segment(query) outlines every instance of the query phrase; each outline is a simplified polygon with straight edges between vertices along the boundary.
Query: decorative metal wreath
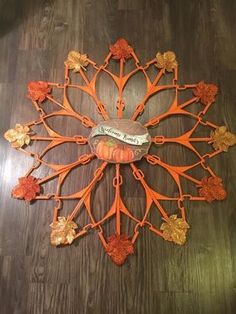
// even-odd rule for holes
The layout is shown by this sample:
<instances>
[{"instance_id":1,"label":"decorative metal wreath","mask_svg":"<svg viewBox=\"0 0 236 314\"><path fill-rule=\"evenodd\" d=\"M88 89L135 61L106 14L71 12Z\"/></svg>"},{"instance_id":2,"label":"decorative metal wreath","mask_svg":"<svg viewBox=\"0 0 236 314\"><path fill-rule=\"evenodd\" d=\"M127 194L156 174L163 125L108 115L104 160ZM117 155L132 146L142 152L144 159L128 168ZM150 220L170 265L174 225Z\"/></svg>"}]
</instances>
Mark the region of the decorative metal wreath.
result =
<instances>
[{"instance_id":1,"label":"decorative metal wreath","mask_svg":"<svg viewBox=\"0 0 236 314\"><path fill-rule=\"evenodd\" d=\"M213 103L218 92L217 86L201 82L197 84L181 85L177 84L178 72L178 65L175 54L170 51L163 53L157 53L156 57L142 66L132 47L124 39L120 39L111 47L103 65L99 66L85 55L75 51L70 52L65 63L65 77L64 84L38 81L28 83L28 95L39 115L39 119L23 124L16 124L15 128L8 130L4 136L10 142L12 147L34 158L34 163L25 176L19 179L19 183L12 189L12 197L28 201L53 199L55 203L51 228L51 244L56 246L71 244L74 240L83 236L91 229L97 229L100 240L107 253L117 265L121 265L126 261L127 256L134 253L134 245L138 237L140 228L148 226L149 230L166 240L181 245L185 243L187 230L189 226L186 220L185 209L183 205L183 200L202 201L222 200L227 196L222 181L205 162L236 143L236 136L228 131L225 126L218 126L202 118ZM138 219L129 211L121 197L120 187L123 183L121 169L122 164L129 164L135 179L143 186L146 196L146 205L142 219ZM93 213L96 209L91 202L91 195L92 191L103 175L108 163L113 163L115 168L115 176L113 181L115 196L113 204L102 219L96 220ZM141 159L146 160L150 165L163 167L170 174L177 186L178 195L173 197L160 194L149 186L145 179L144 174L135 162ZM185 166L176 166L165 163L157 156L148 154L151 145L162 145L169 142L176 143L188 148L198 157L199 161L193 164ZM68 174L75 168L88 163L95 158L101 159L101 164L95 172L92 180L84 189L69 195L62 195L61 187ZM178 137L150 136L148 129L155 126L162 120L175 115L184 115L192 118L196 121L192 129ZM123 94L127 81L138 72L143 73L146 81L146 92L143 100L139 103L130 119L123 119L123 112L125 108L125 102ZM90 146L91 153L80 156L78 160L69 164L54 164L46 162L43 158L46 153L57 146L67 142ZM106 72L115 83L118 89L117 112L117 118L110 118L106 109L96 92L96 82L98 73ZM170 88L175 91L174 101L166 112L153 117L143 125L135 121L143 112L150 97L159 92ZM89 137L79 136L70 137L61 135L48 125L47 119L56 116L70 116L78 120L87 128L93 128ZM104 121L96 125L91 118L76 111L71 104L67 95L68 89L77 89L90 95ZM121 232L121 220L122 214L134 221L135 225L132 238ZM158 229L147 219L152 205L156 206L162 217L163 221ZM199 196L184 194L180 178L182 177L190 181L198 188ZM59 213L63 205L63 200L70 199L79 200L67 217L61 217ZM46 148L39 154L24 149L33 141L48 141ZM106 239L103 232L103 223L113 217L115 218L115 233ZM90 223L80 228L75 220L83 206L90 217ZM205 142L213 145L214 151L203 155L193 146L193 142ZM200 181L186 172L200 165L209 174ZM169 215L160 202L165 201L175 201L179 210L179 214ZM42 184L57 178L57 187L54 194L43 194ZM199 125L207 126L212 129L207 138L191 136ZM31 174L43 164L51 169L52 173L42 178L36 178ZM181 90L192 90L193 97L181 103L178 96ZM44 110L43 103L47 99L59 109L48 114ZM187 111L188 106L196 102L201 103L203 109L197 114ZM71 84L71 71L78 73L83 79L84 84ZM135 69L126 75L124 71L125 62L130 59L134 59ZM35 134L32 129L36 125L43 125L49 135L43 136ZM113 58L119 65L119 75L114 74L107 67ZM173 73L173 79L171 84L159 85L161 78L168 73ZM53 94L55 89L63 90L63 98L59 101L54 98ZM156 65L156 75L153 81L149 76L148 70L152 65ZM85 73L88 66L96 70L94 75L90 81Z\"/></svg>"}]
</instances>

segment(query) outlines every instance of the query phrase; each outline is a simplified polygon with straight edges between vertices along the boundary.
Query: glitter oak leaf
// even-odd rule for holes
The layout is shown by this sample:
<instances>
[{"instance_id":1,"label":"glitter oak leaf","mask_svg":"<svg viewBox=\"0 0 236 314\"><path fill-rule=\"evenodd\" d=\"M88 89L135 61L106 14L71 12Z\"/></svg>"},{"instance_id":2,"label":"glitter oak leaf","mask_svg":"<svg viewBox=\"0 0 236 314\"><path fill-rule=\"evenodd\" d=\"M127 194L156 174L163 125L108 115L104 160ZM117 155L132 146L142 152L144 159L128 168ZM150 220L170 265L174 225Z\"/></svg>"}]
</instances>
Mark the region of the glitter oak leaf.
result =
<instances>
[{"instance_id":1,"label":"glitter oak leaf","mask_svg":"<svg viewBox=\"0 0 236 314\"><path fill-rule=\"evenodd\" d=\"M210 137L211 135L211 139L210 143L212 143L214 149L217 150L221 150L227 152L229 147L235 145L236 143L236 135L228 131L227 130L226 126L220 126L215 130L211 132Z\"/></svg>"},{"instance_id":2,"label":"glitter oak leaf","mask_svg":"<svg viewBox=\"0 0 236 314\"><path fill-rule=\"evenodd\" d=\"M51 244L55 246L57 246L63 244L71 244L75 238L76 233L75 230L76 228L77 230L78 226L75 222L71 221L66 221L68 220L64 217L58 217L58 221L53 222L50 226L52 228L51 237Z\"/></svg>"},{"instance_id":3,"label":"glitter oak leaf","mask_svg":"<svg viewBox=\"0 0 236 314\"><path fill-rule=\"evenodd\" d=\"M128 256L129 255L134 253L134 248L132 243L126 235L120 235L116 234L109 237L106 249L106 251L116 265L121 266L125 261Z\"/></svg>"},{"instance_id":4,"label":"glitter oak leaf","mask_svg":"<svg viewBox=\"0 0 236 314\"><path fill-rule=\"evenodd\" d=\"M174 52L170 51L166 51L168 52L164 52L163 54L159 52L156 55L156 62L155 66L160 69L163 69L165 73L165 71L169 72L173 72L173 69L177 67L178 64L176 60L176 56Z\"/></svg>"},{"instance_id":5,"label":"glitter oak leaf","mask_svg":"<svg viewBox=\"0 0 236 314\"><path fill-rule=\"evenodd\" d=\"M177 244L182 245L186 242L186 235L187 229L191 228L190 227L186 221L182 218L177 218L177 215L171 215L166 222L162 223L160 230L163 231L163 236L165 240L172 241Z\"/></svg>"},{"instance_id":6,"label":"glitter oak leaf","mask_svg":"<svg viewBox=\"0 0 236 314\"><path fill-rule=\"evenodd\" d=\"M45 99L46 101L47 96L50 96L51 90L51 88L47 82L39 81L33 81L28 84L28 98L32 99L34 101L39 101L39 103L42 103Z\"/></svg>"},{"instance_id":7,"label":"glitter oak leaf","mask_svg":"<svg viewBox=\"0 0 236 314\"><path fill-rule=\"evenodd\" d=\"M36 196L40 191L40 186L38 183L38 179L32 176L27 176L29 177L22 177L18 179L19 183L19 184L14 187L11 194L13 198L22 199L26 200L27 201L31 201L36 198Z\"/></svg>"},{"instance_id":8,"label":"glitter oak leaf","mask_svg":"<svg viewBox=\"0 0 236 314\"><path fill-rule=\"evenodd\" d=\"M122 39L118 39L115 44L111 45L110 46L110 51L112 54L112 58L118 60L123 59L123 60L131 58L133 52L133 48L130 46L126 40L121 38Z\"/></svg>"},{"instance_id":9,"label":"glitter oak leaf","mask_svg":"<svg viewBox=\"0 0 236 314\"><path fill-rule=\"evenodd\" d=\"M227 194L224 188L222 181L222 179L218 177L206 177L201 180L201 184L199 187L199 195L203 197L204 197L207 202L211 202L215 200L222 200L226 198Z\"/></svg>"},{"instance_id":10,"label":"glitter oak leaf","mask_svg":"<svg viewBox=\"0 0 236 314\"><path fill-rule=\"evenodd\" d=\"M16 127L5 132L4 137L6 140L10 142L12 147L15 148L20 148L24 146L24 145L28 145L30 142L30 134L29 136L30 128L27 126L25 126L20 124L16 124L15 126Z\"/></svg>"},{"instance_id":11,"label":"glitter oak leaf","mask_svg":"<svg viewBox=\"0 0 236 314\"><path fill-rule=\"evenodd\" d=\"M78 72L82 69L85 70L87 69L85 67L89 65L88 59L86 54L81 54L80 52L74 51L70 51L68 55L66 62L65 60L65 65L68 66L69 69L75 71L73 72Z\"/></svg>"},{"instance_id":12,"label":"glitter oak leaf","mask_svg":"<svg viewBox=\"0 0 236 314\"><path fill-rule=\"evenodd\" d=\"M207 84L203 81L202 81L198 83L196 87L193 91L193 93L203 105L207 105L214 102L215 100L215 98L218 92L218 88L216 85L212 84Z\"/></svg>"}]
</instances>

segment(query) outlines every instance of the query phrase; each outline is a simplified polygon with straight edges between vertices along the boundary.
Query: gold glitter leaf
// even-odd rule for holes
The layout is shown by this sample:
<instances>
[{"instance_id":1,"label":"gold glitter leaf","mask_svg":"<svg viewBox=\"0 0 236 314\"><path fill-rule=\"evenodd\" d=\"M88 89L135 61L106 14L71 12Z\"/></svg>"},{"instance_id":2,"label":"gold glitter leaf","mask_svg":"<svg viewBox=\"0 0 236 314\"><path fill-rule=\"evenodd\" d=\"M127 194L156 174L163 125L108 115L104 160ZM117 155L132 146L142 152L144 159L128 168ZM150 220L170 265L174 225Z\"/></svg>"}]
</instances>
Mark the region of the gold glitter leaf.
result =
<instances>
[{"instance_id":1,"label":"gold glitter leaf","mask_svg":"<svg viewBox=\"0 0 236 314\"><path fill-rule=\"evenodd\" d=\"M229 147L235 145L236 143L236 135L228 131L227 130L226 126L221 126L216 129L216 130L211 132L210 137L211 135L211 141L210 141L212 144L214 149L217 150L221 150L227 152Z\"/></svg>"},{"instance_id":2,"label":"gold glitter leaf","mask_svg":"<svg viewBox=\"0 0 236 314\"><path fill-rule=\"evenodd\" d=\"M4 134L4 138L12 144L10 145L14 148L20 148L24 146L24 145L28 145L30 142L30 138L29 134L28 134L30 130L28 126L25 126L20 124L16 124L14 129L10 129Z\"/></svg>"},{"instance_id":3,"label":"gold glitter leaf","mask_svg":"<svg viewBox=\"0 0 236 314\"><path fill-rule=\"evenodd\" d=\"M73 241L75 237L76 233L74 229L77 229L78 227L76 223L72 221L66 221L68 220L64 217L58 217L58 221L52 223L50 226L52 228L51 237L51 244L57 246L63 244L67 244L67 243L71 244Z\"/></svg>"},{"instance_id":4,"label":"gold glitter leaf","mask_svg":"<svg viewBox=\"0 0 236 314\"><path fill-rule=\"evenodd\" d=\"M74 72L78 72L82 69L86 70L85 68L89 63L87 60L87 55L85 54L81 54L80 52L74 51L70 51L68 55L68 57L66 61L65 60L65 65L67 65L69 69L73 70Z\"/></svg>"},{"instance_id":5,"label":"gold glitter leaf","mask_svg":"<svg viewBox=\"0 0 236 314\"><path fill-rule=\"evenodd\" d=\"M163 69L165 72L165 70L168 72L173 72L173 70L178 64L176 60L176 56L174 52L170 51L168 51L162 54L159 51L156 56L157 63L155 64L157 68Z\"/></svg>"},{"instance_id":6,"label":"gold glitter leaf","mask_svg":"<svg viewBox=\"0 0 236 314\"><path fill-rule=\"evenodd\" d=\"M186 242L186 233L188 228L190 228L187 222L182 218L177 218L177 215L171 215L167 221L163 223L162 224L160 228L163 232L164 239L170 241L172 241L177 244L182 245Z\"/></svg>"}]
</instances>

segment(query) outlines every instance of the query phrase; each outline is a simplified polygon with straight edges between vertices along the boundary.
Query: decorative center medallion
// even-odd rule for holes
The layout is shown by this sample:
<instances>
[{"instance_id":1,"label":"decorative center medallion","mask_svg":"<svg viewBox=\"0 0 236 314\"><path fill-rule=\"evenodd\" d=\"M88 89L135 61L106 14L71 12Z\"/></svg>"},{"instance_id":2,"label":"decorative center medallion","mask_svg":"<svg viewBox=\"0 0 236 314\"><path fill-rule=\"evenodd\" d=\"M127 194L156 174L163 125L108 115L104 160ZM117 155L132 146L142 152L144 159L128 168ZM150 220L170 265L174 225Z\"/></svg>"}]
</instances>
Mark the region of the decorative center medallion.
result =
<instances>
[{"instance_id":1,"label":"decorative center medallion","mask_svg":"<svg viewBox=\"0 0 236 314\"><path fill-rule=\"evenodd\" d=\"M102 122L92 129L92 131L89 137L89 143L92 150L97 156L100 159L113 163L128 163L139 160L146 154L147 154L151 143L151 138L146 128L142 125L139 122L127 119L110 119Z\"/></svg>"}]
</instances>

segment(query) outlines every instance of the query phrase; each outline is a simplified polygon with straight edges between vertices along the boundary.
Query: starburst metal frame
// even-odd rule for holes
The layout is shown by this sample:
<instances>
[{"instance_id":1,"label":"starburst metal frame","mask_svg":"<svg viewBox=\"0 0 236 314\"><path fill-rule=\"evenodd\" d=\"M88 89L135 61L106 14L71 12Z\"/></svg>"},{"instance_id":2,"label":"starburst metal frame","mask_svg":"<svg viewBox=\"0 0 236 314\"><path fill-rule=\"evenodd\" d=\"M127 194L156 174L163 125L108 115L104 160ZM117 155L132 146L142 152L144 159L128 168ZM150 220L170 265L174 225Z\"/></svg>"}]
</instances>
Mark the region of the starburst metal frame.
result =
<instances>
[{"instance_id":1,"label":"starburst metal frame","mask_svg":"<svg viewBox=\"0 0 236 314\"><path fill-rule=\"evenodd\" d=\"M177 81L178 77L178 66L173 68L173 79L171 84L159 85L160 80L165 74L165 68L157 69L156 77L152 81L148 74L148 69L157 62L156 57L143 66L132 48L129 57L134 59L135 69L124 75L125 57L118 60L120 69L118 76L107 69L113 55L110 50L103 64L99 66L93 61L87 57L85 62L95 70L94 76L89 80L83 67L79 68L78 74L82 77L83 85L71 83L71 70L65 65L64 83L60 84L52 82L46 82L52 91L44 97L59 109L47 114L43 108L43 102L31 100L39 115L39 119L23 124L30 128L36 125L43 125L47 132L47 136L30 135L31 141L47 141L49 145L39 154L30 152L23 147L17 149L34 158L34 165L26 172L25 177L31 176L34 171L42 165L46 166L51 169L52 173L36 181L41 186L48 181L58 178L55 194L41 194L36 196L35 200L54 200L53 223L56 224L64 201L74 199L78 201L66 219L67 223L74 221L83 206L90 217L90 223L84 226L74 233L72 240L82 237L91 229L97 229L99 237L104 248L117 264L122 264L125 258L119 262L115 260L113 255L122 254L126 256L133 253L132 248L122 253L118 250L125 250L120 241L115 248L116 252L109 254L109 239L107 240L103 232L103 224L111 218L115 217L115 233L118 239L122 237L121 222L122 214L135 222L133 237L124 239L133 246L139 235L140 228L147 226L151 231L167 240L182 244L186 241L179 242L170 234L165 234L165 227L157 228L147 219L152 205L156 207L167 225L178 233L178 227L171 225L170 217L162 205L160 201L175 201L179 210L181 224L186 222L186 212L183 204L184 200L197 201L205 201L205 196L195 196L184 193L181 183L181 178L187 179L198 188L203 183L187 173L191 169L200 166L212 177L217 177L212 169L206 164L206 160L219 154L222 150L218 149L202 156L192 144L198 142L211 143L212 137L192 137L193 133L199 125L207 126L214 130L219 127L203 118L213 102L208 102L198 114L186 111L190 105L199 101L198 97L194 96L183 103L179 102L179 93L183 90L194 90L198 84L191 84L179 85ZM121 186L123 182L121 168L122 164L115 164L115 175L112 183L115 190L115 197L111 207L102 219L96 220L93 213L96 209L91 203L91 194L94 188L104 175L108 162L103 160L96 170L90 183L80 191L67 195L61 195L61 189L62 185L68 175L74 168L90 163L97 155L91 152L91 153L80 156L78 160L69 164L54 164L46 162L43 158L46 153L57 146L67 142L82 145L88 145L88 138L83 136L66 137L53 130L47 123L48 118L59 116L70 116L80 121L85 128L92 128L97 125L87 116L75 111L67 96L68 89L72 88L88 94L93 100L99 113L105 121L110 118L104 104L99 98L96 91L96 83L98 75L103 72L107 73L114 82L118 90L118 99L116 105L118 118L122 119L125 108L125 101L123 97L123 92L129 79L139 72L143 73L146 83L146 92L144 98L137 106L130 120L136 120L144 111L150 98L161 91L170 89L175 91L175 96L173 102L167 111L152 118L143 125L147 128L151 128L159 124L161 120L177 115L183 115L193 118L196 122L190 130L178 137L153 136L151 140L152 145L162 145L166 143L177 143L191 150L197 156L198 161L190 165L184 166L176 166L165 163L156 155L146 154L143 158L154 167L159 166L165 169L172 177L178 188L178 195L173 197L163 195L149 186L143 172L138 167L134 161L129 163L133 176L142 186L146 195L146 205L142 219L135 217L126 206L121 196ZM60 102L52 97L54 89L59 89L63 91L63 98ZM73 241L64 241L68 244ZM189 227L186 223L185 228Z\"/></svg>"}]
</instances>

